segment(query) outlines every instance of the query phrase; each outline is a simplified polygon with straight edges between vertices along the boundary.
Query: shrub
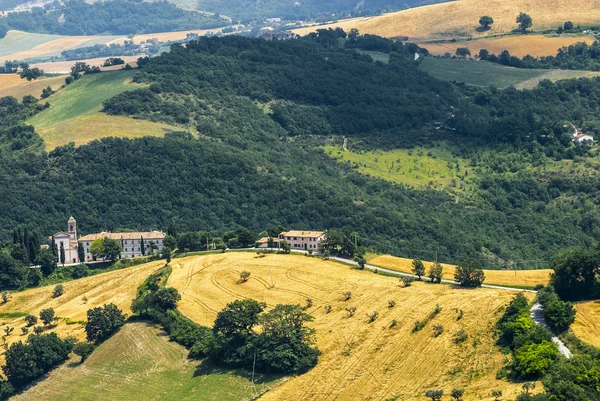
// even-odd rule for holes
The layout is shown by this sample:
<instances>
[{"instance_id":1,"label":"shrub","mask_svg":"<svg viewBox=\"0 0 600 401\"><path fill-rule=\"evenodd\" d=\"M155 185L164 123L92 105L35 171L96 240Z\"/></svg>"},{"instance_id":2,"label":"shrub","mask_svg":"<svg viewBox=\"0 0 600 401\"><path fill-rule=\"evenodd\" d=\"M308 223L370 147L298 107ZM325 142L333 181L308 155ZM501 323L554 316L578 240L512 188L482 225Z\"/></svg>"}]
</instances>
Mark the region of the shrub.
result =
<instances>
[{"instance_id":1,"label":"shrub","mask_svg":"<svg viewBox=\"0 0 600 401\"><path fill-rule=\"evenodd\" d=\"M240 273L240 282L246 282L249 278L251 274L249 271L245 271L245 270Z\"/></svg>"},{"instance_id":2,"label":"shrub","mask_svg":"<svg viewBox=\"0 0 600 401\"><path fill-rule=\"evenodd\" d=\"M443 325L439 324L435 325L434 325L433 329L434 333L434 337L438 337L443 333L444 329Z\"/></svg>"},{"instance_id":3,"label":"shrub","mask_svg":"<svg viewBox=\"0 0 600 401\"><path fill-rule=\"evenodd\" d=\"M468 338L468 334L464 331L466 330L460 329L454 336L454 340L455 344L459 344L464 343Z\"/></svg>"},{"instance_id":4,"label":"shrub","mask_svg":"<svg viewBox=\"0 0 600 401\"><path fill-rule=\"evenodd\" d=\"M327 305L324 307L326 314L328 314L332 311L332 307L331 305Z\"/></svg>"},{"instance_id":5,"label":"shrub","mask_svg":"<svg viewBox=\"0 0 600 401\"><path fill-rule=\"evenodd\" d=\"M35 326L34 329L34 333L38 335L42 333L43 333L44 329L42 326Z\"/></svg>"},{"instance_id":6,"label":"shrub","mask_svg":"<svg viewBox=\"0 0 600 401\"><path fill-rule=\"evenodd\" d=\"M549 341L543 341L541 344L531 343L526 344L516 349L514 353L514 369L521 378L534 378L539 377L548 371L554 361L558 358L559 354L557 347L555 344Z\"/></svg>"},{"instance_id":7,"label":"shrub","mask_svg":"<svg viewBox=\"0 0 600 401\"><path fill-rule=\"evenodd\" d=\"M72 272L71 275L73 279L78 279L83 278L89 276L90 272L88 266L82 263L74 267Z\"/></svg>"},{"instance_id":8,"label":"shrub","mask_svg":"<svg viewBox=\"0 0 600 401\"><path fill-rule=\"evenodd\" d=\"M368 319L369 323L371 323L375 321L378 317L379 315L377 311L375 311L371 314L367 314Z\"/></svg>"},{"instance_id":9,"label":"shrub","mask_svg":"<svg viewBox=\"0 0 600 401\"><path fill-rule=\"evenodd\" d=\"M453 389L450 394L451 398L452 398L457 401L461 401L464 394L464 390L460 389Z\"/></svg>"},{"instance_id":10,"label":"shrub","mask_svg":"<svg viewBox=\"0 0 600 401\"><path fill-rule=\"evenodd\" d=\"M412 332L414 333L419 331L423 329L425 327L426 323L426 321L417 320L414 325Z\"/></svg>"},{"instance_id":11,"label":"shrub","mask_svg":"<svg viewBox=\"0 0 600 401\"><path fill-rule=\"evenodd\" d=\"M420 259L416 259L412 261L412 272L416 275L417 275L419 280L421 280L421 278L425 273L425 267L423 263Z\"/></svg>"},{"instance_id":12,"label":"shrub","mask_svg":"<svg viewBox=\"0 0 600 401\"><path fill-rule=\"evenodd\" d=\"M27 327L21 327L22 333L24 335L25 335L29 333L29 328Z\"/></svg>"},{"instance_id":13,"label":"shrub","mask_svg":"<svg viewBox=\"0 0 600 401\"><path fill-rule=\"evenodd\" d=\"M397 321L395 319L393 320L392 320L389 327L392 328L393 328L397 325Z\"/></svg>"},{"instance_id":14,"label":"shrub","mask_svg":"<svg viewBox=\"0 0 600 401\"><path fill-rule=\"evenodd\" d=\"M329 260L330 256L330 251L328 250L324 250L322 255L324 260Z\"/></svg>"},{"instance_id":15,"label":"shrub","mask_svg":"<svg viewBox=\"0 0 600 401\"><path fill-rule=\"evenodd\" d=\"M355 307L346 307L345 309L348 313L348 317L353 317L356 312L357 308Z\"/></svg>"},{"instance_id":16,"label":"shrub","mask_svg":"<svg viewBox=\"0 0 600 401\"><path fill-rule=\"evenodd\" d=\"M410 287L415 280L415 278L411 276L402 276L400 279L405 287Z\"/></svg>"},{"instance_id":17,"label":"shrub","mask_svg":"<svg viewBox=\"0 0 600 401\"><path fill-rule=\"evenodd\" d=\"M461 320L463 317L463 311L461 308L459 311L458 309L457 321Z\"/></svg>"},{"instance_id":18,"label":"shrub","mask_svg":"<svg viewBox=\"0 0 600 401\"><path fill-rule=\"evenodd\" d=\"M494 396L495 401L500 401L503 394L502 390L492 390L491 394L493 398Z\"/></svg>"},{"instance_id":19,"label":"shrub","mask_svg":"<svg viewBox=\"0 0 600 401\"><path fill-rule=\"evenodd\" d=\"M344 301L347 301L351 299L352 295L352 293L348 291L343 293Z\"/></svg>"},{"instance_id":20,"label":"shrub","mask_svg":"<svg viewBox=\"0 0 600 401\"><path fill-rule=\"evenodd\" d=\"M425 396L429 398L433 401L440 401L444 394L444 391L442 390L428 390L427 392L426 390Z\"/></svg>"},{"instance_id":21,"label":"shrub","mask_svg":"<svg viewBox=\"0 0 600 401\"><path fill-rule=\"evenodd\" d=\"M11 297L10 292L6 291L3 291L1 295L3 304L7 304Z\"/></svg>"},{"instance_id":22,"label":"shrub","mask_svg":"<svg viewBox=\"0 0 600 401\"><path fill-rule=\"evenodd\" d=\"M40 311L40 319L44 324L44 325L48 326L56 320L55 313L53 309L52 308L48 308Z\"/></svg>"},{"instance_id":23,"label":"shrub","mask_svg":"<svg viewBox=\"0 0 600 401\"><path fill-rule=\"evenodd\" d=\"M313 303L313 300L311 298L307 298L306 300L306 304L305 308L307 309L311 307L312 307Z\"/></svg>"},{"instance_id":24,"label":"shrub","mask_svg":"<svg viewBox=\"0 0 600 401\"><path fill-rule=\"evenodd\" d=\"M59 284L55 286L53 290L52 297L55 298L62 296L64 293L64 289L62 284Z\"/></svg>"},{"instance_id":25,"label":"shrub","mask_svg":"<svg viewBox=\"0 0 600 401\"><path fill-rule=\"evenodd\" d=\"M437 316L441 312L443 308L438 304L437 303L434 309L430 315L430 318L433 318Z\"/></svg>"},{"instance_id":26,"label":"shrub","mask_svg":"<svg viewBox=\"0 0 600 401\"><path fill-rule=\"evenodd\" d=\"M124 325L126 316L122 312L115 304L107 304L102 307L98 307L88 310L87 315L87 323L85 329L88 341L93 342L100 343L108 338L117 331Z\"/></svg>"},{"instance_id":27,"label":"shrub","mask_svg":"<svg viewBox=\"0 0 600 401\"><path fill-rule=\"evenodd\" d=\"M388 301L388 307L390 308L394 308L396 304L397 303L393 300L389 300L391 301Z\"/></svg>"},{"instance_id":28,"label":"shrub","mask_svg":"<svg viewBox=\"0 0 600 401\"><path fill-rule=\"evenodd\" d=\"M73 352L77 355L81 357L81 358L80 362L83 363L93 352L95 348L95 344L88 342L78 342L73 348Z\"/></svg>"},{"instance_id":29,"label":"shrub","mask_svg":"<svg viewBox=\"0 0 600 401\"><path fill-rule=\"evenodd\" d=\"M480 287L485 280L485 275L483 271L482 266L480 262L476 260L471 260L466 262L461 265L457 266L455 273L455 281L459 283L461 286L471 288Z\"/></svg>"},{"instance_id":30,"label":"shrub","mask_svg":"<svg viewBox=\"0 0 600 401\"><path fill-rule=\"evenodd\" d=\"M442 265L438 262L436 260L436 262L432 264L429 270L429 276L432 282L437 283L441 283L443 275L443 269Z\"/></svg>"}]
</instances>

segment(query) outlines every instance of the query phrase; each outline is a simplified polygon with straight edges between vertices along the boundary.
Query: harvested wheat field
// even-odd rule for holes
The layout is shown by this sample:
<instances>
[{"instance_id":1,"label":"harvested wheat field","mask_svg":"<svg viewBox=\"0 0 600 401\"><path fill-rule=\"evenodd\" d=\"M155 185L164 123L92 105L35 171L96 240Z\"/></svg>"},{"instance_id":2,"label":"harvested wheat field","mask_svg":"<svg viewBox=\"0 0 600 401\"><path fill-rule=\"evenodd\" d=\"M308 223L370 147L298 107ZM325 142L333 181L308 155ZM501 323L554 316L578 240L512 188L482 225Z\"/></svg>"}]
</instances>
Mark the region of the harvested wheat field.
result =
<instances>
[{"instance_id":1,"label":"harvested wheat field","mask_svg":"<svg viewBox=\"0 0 600 401\"><path fill-rule=\"evenodd\" d=\"M64 283L64 294L57 298L51 298L54 285L27 290L11 294L12 298L8 303L0 305L0 325L3 330L6 325L14 328L14 332L5 339L8 344L25 340L26 336L22 334L21 328L26 326L23 316L29 314L39 316L40 309L53 308L60 319L56 327L51 330L57 332L61 337L72 336L81 339L85 339L84 324L80 323L67 324L67 318L72 322L83 322L87 317L87 310L108 303L115 303L124 313L131 314L130 307L139 286L154 270L164 265L164 261L158 261L134 267L118 270ZM4 354L4 348L0 348L0 353ZM87 297L87 303L82 297Z\"/></svg>"},{"instance_id":2,"label":"harvested wheat field","mask_svg":"<svg viewBox=\"0 0 600 401\"><path fill-rule=\"evenodd\" d=\"M65 76L43 77L34 81L30 82L20 79L18 75L14 74L19 79L14 85L3 87L3 83L9 83L7 82L3 82L5 77L12 77L13 75L4 74L6 75L0 75L0 97L11 96L15 97L19 99L27 95L31 95L39 98L43 89L49 86L54 90L56 90L65 83Z\"/></svg>"},{"instance_id":3,"label":"harvested wheat field","mask_svg":"<svg viewBox=\"0 0 600 401\"><path fill-rule=\"evenodd\" d=\"M438 55L442 55L448 52L454 56L457 48L461 48L466 47L470 49L472 55L475 56L482 49L486 49L491 53L498 55L507 49L513 55L519 57L530 55L534 57L549 56L555 56L560 48L580 42L593 43L594 39L589 36L570 37L566 36L556 37L549 37L542 35L528 35L526 36L512 36L466 41L435 43L419 43L419 45L427 49L431 54Z\"/></svg>"},{"instance_id":4,"label":"harvested wheat field","mask_svg":"<svg viewBox=\"0 0 600 401\"><path fill-rule=\"evenodd\" d=\"M2 56L0 56L0 62L4 62L6 60L23 60L33 58L56 56L59 56L62 51L79 47L83 47L92 46L96 44L102 44L114 40L117 36L64 36L38 45L29 49Z\"/></svg>"},{"instance_id":5,"label":"harvested wheat field","mask_svg":"<svg viewBox=\"0 0 600 401\"><path fill-rule=\"evenodd\" d=\"M99 66L104 71L118 69L116 70L124 69L124 64L110 67L103 67L104 62L109 57L103 57L99 58L95 58L82 60L62 61L38 63L31 64L31 67L36 67L47 73L69 73L73 65L77 62L84 62L92 66ZM137 64L137 59L145 55L140 55L136 56L120 56L125 62L131 64L134 68Z\"/></svg>"},{"instance_id":6,"label":"harvested wheat field","mask_svg":"<svg viewBox=\"0 0 600 401\"><path fill-rule=\"evenodd\" d=\"M317 344L322 353L318 365L308 373L291 379L263 396L260 400L383 400L393 399L422 400L426 389L443 388L448 392L453 388L466 388L466 400L491 400L490 390L500 388L509 399L519 392L520 386L496 379L496 373L503 365L505 358L494 344L492 329L501 312L499 308L511 300L516 292L486 289L468 290L454 289L449 286L419 283L404 289L397 279L352 269L342 264L298 255L268 255L261 257L252 253L242 252L191 257L174 260L168 285L178 289L182 297L177 307L186 315L202 325L212 325L218 311L235 299L251 298L266 302L269 307L282 303L304 304L309 297L315 304L306 310L316 319L312 324L316 330ZM437 303L444 309L420 331L412 334L415 321L428 318ZM468 333L468 341L455 345L454 336L461 329ZM239 274L243 269L252 273L247 283L239 283ZM434 337L432 327L442 323L445 331L438 337ZM379 312L378 320L368 324L366 313ZM348 317L345 307L357 307L356 315ZM342 297L345 290L353 293L350 301L344 301ZM332 305L333 311L327 315L325 305ZM390 300L397 302L394 308L387 307ZM457 310L462 310L465 316L459 320Z\"/></svg>"},{"instance_id":7,"label":"harvested wheat field","mask_svg":"<svg viewBox=\"0 0 600 401\"><path fill-rule=\"evenodd\" d=\"M303 35L320 28L341 27L347 31L355 27L362 33L376 34L387 37L399 37L408 36L411 41L477 37L509 32L518 27L515 20L520 11L531 15L533 22L533 30L556 28L568 19L577 24L586 25L600 22L600 7L597 0L514 0L510 1L496 0L458 0L445 3L419 7L374 17L360 18L344 20L328 25L315 26L298 29L296 33ZM477 32L479 18L483 15L493 16L494 24L489 31Z\"/></svg>"},{"instance_id":8,"label":"harvested wheat field","mask_svg":"<svg viewBox=\"0 0 600 401\"><path fill-rule=\"evenodd\" d=\"M216 28L214 29L196 30L192 30L169 32L165 32L145 34L136 35L131 39L137 44L146 41L150 39L156 39L160 42L175 41L185 40L188 33L194 33L200 36L204 36L208 33L216 33L221 32L222 28ZM127 40L131 40L126 37L119 37L107 43L108 44L123 44ZM240 27L239 25L235 25L234 28Z\"/></svg>"},{"instance_id":9,"label":"harvested wheat field","mask_svg":"<svg viewBox=\"0 0 600 401\"><path fill-rule=\"evenodd\" d=\"M548 285L552 269L542 269L540 270L485 270L486 279L484 284L506 286L527 287L534 287L539 284ZM406 273L412 273L412 260L386 255L373 258L368 263L372 265ZM452 265L442 264L444 271L443 278L449 280L454 280L455 266ZM433 262L423 262L427 271Z\"/></svg>"},{"instance_id":10,"label":"harvested wheat field","mask_svg":"<svg viewBox=\"0 0 600 401\"><path fill-rule=\"evenodd\" d=\"M575 333L578 338L588 343L597 347L600 347L600 301L598 300L576 303L575 306L577 311L575 323L571 326L571 330Z\"/></svg>"}]
</instances>

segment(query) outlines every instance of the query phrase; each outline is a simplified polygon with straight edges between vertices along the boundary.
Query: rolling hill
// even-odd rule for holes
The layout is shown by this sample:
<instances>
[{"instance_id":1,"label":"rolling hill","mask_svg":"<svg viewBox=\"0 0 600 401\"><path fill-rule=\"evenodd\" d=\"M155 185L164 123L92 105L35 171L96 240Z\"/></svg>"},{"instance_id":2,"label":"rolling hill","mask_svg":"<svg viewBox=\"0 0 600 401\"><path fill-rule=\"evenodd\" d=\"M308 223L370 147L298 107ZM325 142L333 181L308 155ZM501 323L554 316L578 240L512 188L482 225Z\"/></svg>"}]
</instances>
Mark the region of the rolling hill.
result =
<instances>
[{"instance_id":1,"label":"rolling hill","mask_svg":"<svg viewBox=\"0 0 600 401\"><path fill-rule=\"evenodd\" d=\"M124 137L159 136L179 129L167 124L141 120L137 120L120 116L110 116L100 112L102 108L102 102L119 93L140 87L129 83L130 79L134 72L121 70L90 75L86 75L47 99L50 104L49 108L30 119L28 123L34 126L39 135L45 140L47 150L53 149L57 146L73 142L78 145L100 138L109 136Z\"/></svg>"},{"instance_id":2,"label":"rolling hill","mask_svg":"<svg viewBox=\"0 0 600 401\"><path fill-rule=\"evenodd\" d=\"M507 397L514 396L521 386L496 379L496 373L504 364L504 357L495 346L491 328L499 316L497 311L514 296L515 292L500 290L459 290L448 286L419 283L404 289L397 279L354 270L342 264L298 255L267 255L262 257L252 253L240 252L174 259L168 285L177 288L182 296L178 309L197 323L211 326L219 310L235 299L251 298L266 302L269 308L279 303L296 303L304 305L309 297L315 302L307 310L315 319L313 324L317 334L317 345L322 352L318 365L308 373L290 379L260 398L266 400L385 400L389 399L422 400L426 388L465 388L468 400L491 400L490 389L502 389ZM428 317L437 304L443 307L442 312L420 332L412 333L414 321ZM461 328L468 333L469 340L463 344L455 344L454 336ZM443 324L445 333L438 337L432 335L433 324ZM251 271L250 279L246 283L238 284L241 270ZM365 314L379 311L379 319L369 324ZM356 315L349 318L345 309L348 305L357 307ZM347 303L341 298L344 291L351 291L352 297ZM331 304L334 310L328 315L323 308ZM395 308L388 308L389 299L396 302ZM456 318L460 308L465 316L461 319Z\"/></svg>"},{"instance_id":3,"label":"rolling hill","mask_svg":"<svg viewBox=\"0 0 600 401\"><path fill-rule=\"evenodd\" d=\"M533 30L556 28L567 20L583 25L600 23L600 10L596 0L515 0L510 2L499 0L458 0L450 2L420 7L379 16L344 20L328 25L315 26L298 29L296 33L303 35L320 28L341 27L347 31L355 27L362 33L374 34L387 37L409 37L409 41L479 37L511 32L516 26L515 19L519 12L527 12L533 17ZM488 14L495 19L491 30L481 33L477 31L479 17Z\"/></svg>"}]
</instances>

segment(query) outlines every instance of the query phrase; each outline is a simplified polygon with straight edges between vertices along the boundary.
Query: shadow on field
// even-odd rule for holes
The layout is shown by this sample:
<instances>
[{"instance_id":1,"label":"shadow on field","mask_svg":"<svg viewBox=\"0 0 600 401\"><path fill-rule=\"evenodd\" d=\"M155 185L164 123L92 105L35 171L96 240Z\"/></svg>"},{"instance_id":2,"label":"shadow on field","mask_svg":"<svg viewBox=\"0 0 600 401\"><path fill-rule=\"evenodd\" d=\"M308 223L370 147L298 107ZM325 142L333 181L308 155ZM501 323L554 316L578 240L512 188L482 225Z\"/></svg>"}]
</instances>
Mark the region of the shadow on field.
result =
<instances>
[{"instance_id":1,"label":"shadow on field","mask_svg":"<svg viewBox=\"0 0 600 401\"><path fill-rule=\"evenodd\" d=\"M252 373L253 372L241 369L230 369L217 366L208 358L203 360L196 368L193 377L206 376L214 374L229 374L243 378L248 380L252 380ZM254 384L262 384L276 380L285 376L280 374L262 374L256 373L254 377Z\"/></svg>"}]
</instances>

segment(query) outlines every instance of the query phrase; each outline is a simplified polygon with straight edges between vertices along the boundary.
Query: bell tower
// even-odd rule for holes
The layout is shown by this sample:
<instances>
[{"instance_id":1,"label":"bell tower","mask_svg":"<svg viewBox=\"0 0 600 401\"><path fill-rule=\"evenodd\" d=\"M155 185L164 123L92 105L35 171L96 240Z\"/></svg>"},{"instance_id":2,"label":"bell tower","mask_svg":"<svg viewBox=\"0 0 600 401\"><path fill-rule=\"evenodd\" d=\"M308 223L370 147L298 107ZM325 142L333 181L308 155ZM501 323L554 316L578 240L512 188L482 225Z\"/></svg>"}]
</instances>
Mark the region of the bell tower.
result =
<instances>
[{"instance_id":1,"label":"bell tower","mask_svg":"<svg viewBox=\"0 0 600 401\"><path fill-rule=\"evenodd\" d=\"M77 241L77 236L76 221L73 216L71 216L68 221L68 233L71 241Z\"/></svg>"}]
</instances>

